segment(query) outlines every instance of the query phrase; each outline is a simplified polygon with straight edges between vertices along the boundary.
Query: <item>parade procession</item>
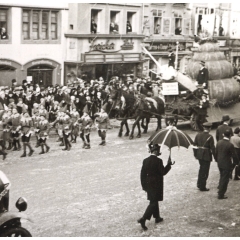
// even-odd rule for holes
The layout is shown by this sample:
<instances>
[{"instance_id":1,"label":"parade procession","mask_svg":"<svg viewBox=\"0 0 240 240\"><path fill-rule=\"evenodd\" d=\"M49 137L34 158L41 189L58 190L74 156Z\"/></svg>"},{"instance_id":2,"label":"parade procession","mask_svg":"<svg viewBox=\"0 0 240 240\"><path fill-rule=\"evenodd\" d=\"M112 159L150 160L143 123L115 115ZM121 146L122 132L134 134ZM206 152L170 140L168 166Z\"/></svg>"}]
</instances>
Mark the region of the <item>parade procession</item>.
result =
<instances>
[{"instance_id":1,"label":"parade procession","mask_svg":"<svg viewBox=\"0 0 240 240\"><path fill-rule=\"evenodd\" d=\"M240 5L236 3L68 3L45 2L23 3L0 3L0 223L0 237L240 237L240 207L238 199L240 188L240 30L238 25Z\"/></svg>"}]
</instances>

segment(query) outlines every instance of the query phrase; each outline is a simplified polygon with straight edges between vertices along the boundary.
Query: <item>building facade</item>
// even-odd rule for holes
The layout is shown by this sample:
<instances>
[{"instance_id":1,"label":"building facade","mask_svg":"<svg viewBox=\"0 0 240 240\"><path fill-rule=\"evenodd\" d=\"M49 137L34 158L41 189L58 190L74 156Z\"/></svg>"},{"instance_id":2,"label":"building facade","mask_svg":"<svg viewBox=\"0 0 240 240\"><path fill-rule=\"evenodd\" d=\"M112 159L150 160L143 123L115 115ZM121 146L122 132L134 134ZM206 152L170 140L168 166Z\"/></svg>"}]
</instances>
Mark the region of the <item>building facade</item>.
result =
<instances>
[{"instance_id":1,"label":"building facade","mask_svg":"<svg viewBox=\"0 0 240 240\"><path fill-rule=\"evenodd\" d=\"M16 79L18 84L22 84L22 80L27 79L32 79L32 83L43 86L56 83L61 84L63 79L63 70L65 54L64 48L65 42L64 34L68 19L68 13L67 4L53 4L48 6L45 2L44 5L34 3L30 5L22 4L0 4L0 26L1 30L0 49L0 85L11 85L11 80Z\"/></svg>"},{"instance_id":2,"label":"building facade","mask_svg":"<svg viewBox=\"0 0 240 240\"><path fill-rule=\"evenodd\" d=\"M189 4L179 3L153 3L151 4L144 4L143 11L144 19L143 32L145 36L144 43L145 46L148 50L154 57L158 61L161 66L168 64L168 60L169 50L171 49L175 52L178 45L177 64L177 68L183 73L187 64L192 55L191 48L193 45L193 29L191 15L191 9L189 8ZM156 73L159 73L160 70L154 62L150 58L148 63L151 77L153 80L156 76Z\"/></svg>"},{"instance_id":3,"label":"building facade","mask_svg":"<svg viewBox=\"0 0 240 240\"><path fill-rule=\"evenodd\" d=\"M144 37L142 34L142 23L143 19L142 12L142 4L107 4L101 3L97 4L89 3L73 3L69 5L69 16L68 29L65 35L66 39L66 53L64 82L67 83L71 78L76 76L85 79L97 79L102 76L104 80L109 81L111 77L116 75L122 77L132 74L135 76L141 76L144 59L142 53L141 44Z\"/></svg>"}]
</instances>

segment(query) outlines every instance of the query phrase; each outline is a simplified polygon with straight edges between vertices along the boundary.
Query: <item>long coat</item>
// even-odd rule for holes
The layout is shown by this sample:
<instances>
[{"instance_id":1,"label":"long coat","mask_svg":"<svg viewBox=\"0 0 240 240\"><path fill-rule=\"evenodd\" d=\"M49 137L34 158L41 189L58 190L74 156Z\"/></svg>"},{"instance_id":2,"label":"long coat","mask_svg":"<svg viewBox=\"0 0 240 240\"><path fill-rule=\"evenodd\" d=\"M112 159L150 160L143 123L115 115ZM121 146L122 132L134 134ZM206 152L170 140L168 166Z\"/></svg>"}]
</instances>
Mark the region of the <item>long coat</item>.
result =
<instances>
[{"instance_id":1,"label":"long coat","mask_svg":"<svg viewBox=\"0 0 240 240\"><path fill-rule=\"evenodd\" d=\"M164 167L161 159L154 155L150 155L149 157L143 160L143 163L140 176L142 188L147 192L148 196L148 200L153 201L163 201L163 197L164 183L163 176L167 174L171 168L171 165L167 165Z\"/></svg>"},{"instance_id":2,"label":"long coat","mask_svg":"<svg viewBox=\"0 0 240 240\"><path fill-rule=\"evenodd\" d=\"M198 74L197 79L198 84L202 84L205 83L206 85L207 86L208 86L209 74L208 69L204 67L205 68L200 69Z\"/></svg>"},{"instance_id":3,"label":"long coat","mask_svg":"<svg viewBox=\"0 0 240 240\"><path fill-rule=\"evenodd\" d=\"M235 152L233 144L228 140L224 138L217 143L216 148L216 156L218 164L218 167L229 171L232 170L232 158L234 158Z\"/></svg>"},{"instance_id":4,"label":"long coat","mask_svg":"<svg viewBox=\"0 0 240 240\"><path fill-rule=\"evenodd\" d=\"M226 124L223 124L219 126L218 127L216 131L216 140L218 141L223 139L223 133L227 130L229 130L231 132L231 136L233 136L233 131L231 127Z\"/></svg>"}]
</instances>

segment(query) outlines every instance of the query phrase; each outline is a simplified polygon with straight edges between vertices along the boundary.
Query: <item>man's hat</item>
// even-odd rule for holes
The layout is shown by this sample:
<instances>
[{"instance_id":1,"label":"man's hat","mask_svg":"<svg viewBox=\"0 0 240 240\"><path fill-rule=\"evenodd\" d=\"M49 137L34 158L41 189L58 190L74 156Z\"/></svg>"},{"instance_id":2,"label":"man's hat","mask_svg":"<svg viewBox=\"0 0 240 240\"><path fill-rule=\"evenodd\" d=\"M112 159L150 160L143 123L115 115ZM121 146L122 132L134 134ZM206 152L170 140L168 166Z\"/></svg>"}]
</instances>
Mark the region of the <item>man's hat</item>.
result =
<instances>
[{"instance_id":1,"label":"man's hat","mask_svg":"<svg viewBox=\"0 0 240 240\"><path fill-rule=\"evenodd\" d=\"M150 152L156 151L156 150L160 151L160 146L157 144L153 144L151 143L148 145Z\"/></svg>"},{"instance_id":2,"label":"man's hat","mask_svg":"<svg viewBox=\"0 0 240 240\"><path fill-rule=\"evenodd\" d=\"M222 118L222 122L229 121L230 119L229 115L223 115Z\"/></svg>"},{"instance_id":3,"label":"man's hat","mask_svg":"<svg viewBox=\"0 0 240 240\"><path fill-rule=\"evenodd\" d=\"M212 127L212 123L210 122L205 122L204 124L203 122L203 127L209 128Z\"/></svg>"},{"instance_id":4,"label":"man's hat","mask_svg":"<svg viewBox=\"0 0 240 240\"><path fill-rule=\"evenodd\" d=\"M200 64L205 65L205 62L203 61L201 61Z\"/></svg>"}]
</instances>

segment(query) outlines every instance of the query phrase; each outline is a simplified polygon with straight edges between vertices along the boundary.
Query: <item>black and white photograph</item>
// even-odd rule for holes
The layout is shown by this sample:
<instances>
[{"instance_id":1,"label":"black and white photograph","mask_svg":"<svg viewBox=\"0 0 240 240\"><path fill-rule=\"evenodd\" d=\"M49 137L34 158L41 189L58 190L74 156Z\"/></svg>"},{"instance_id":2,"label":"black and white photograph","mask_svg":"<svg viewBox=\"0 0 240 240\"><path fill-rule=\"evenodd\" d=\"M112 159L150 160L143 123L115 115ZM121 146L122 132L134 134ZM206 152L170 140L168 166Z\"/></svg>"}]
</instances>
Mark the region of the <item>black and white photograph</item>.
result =
<instances>
[{"instance_id":1,"label":"black and white photograph","mask_svg":"<svg viewBox=\"0 0 240 240\"><path fill-rule=\"evenodd\" d=\"M95 237L240 237L240 30L240 2L234 1L221 3L212 1L179 3L149 1L128 3L104 2L95 3L76 1L0 1L0 237Z\"/></svg>"}]
</instances>

